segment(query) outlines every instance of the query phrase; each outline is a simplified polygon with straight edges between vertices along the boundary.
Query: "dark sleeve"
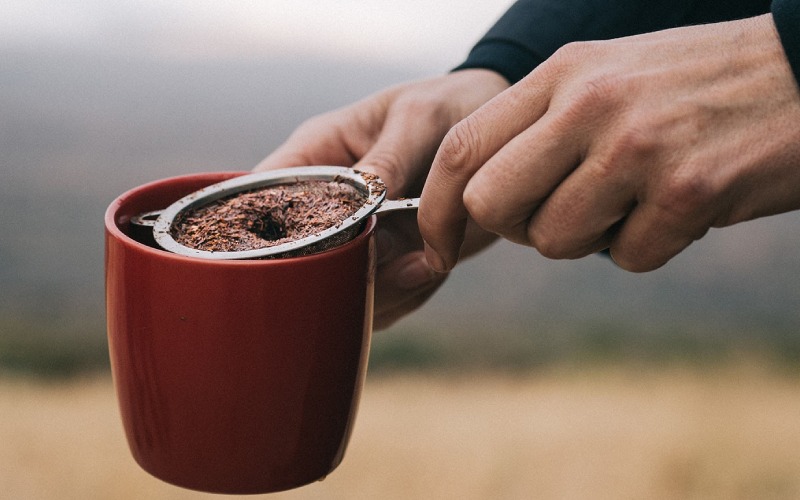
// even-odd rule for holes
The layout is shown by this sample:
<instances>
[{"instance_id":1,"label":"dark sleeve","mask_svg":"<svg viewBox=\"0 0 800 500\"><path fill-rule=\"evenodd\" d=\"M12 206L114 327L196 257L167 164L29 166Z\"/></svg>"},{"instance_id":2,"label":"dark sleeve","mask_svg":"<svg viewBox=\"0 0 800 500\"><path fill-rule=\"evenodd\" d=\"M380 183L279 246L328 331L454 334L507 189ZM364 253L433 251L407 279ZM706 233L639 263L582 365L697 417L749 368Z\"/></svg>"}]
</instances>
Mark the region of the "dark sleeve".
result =
<instances>
[{"instance_id":1,"label":"dark sleeve","mask_svg":"<svg viewBox=\"0 0 800 500\"><path fill-rule=\"evenodd\" d=\"M776 26L785 52L797 82L800 83L800 0L773 0L771 7L774 22Z\"/></svg>"},{"instance_id":2,"label":"dark sleeve","mask_svg":"<svg viewBox=\"0 0 800 500\"><path fill-rule=\"evenodd\" d=\"M482 68L495 70L512 83L518 81L562 46L573 41L601 40L615 38L681 26L685 24L729 20L768 12L770 0L676 0L666 1L616 0L519 0L504 14L471 51L466 61L455 69Z\"/></svg>"}]
</instances>

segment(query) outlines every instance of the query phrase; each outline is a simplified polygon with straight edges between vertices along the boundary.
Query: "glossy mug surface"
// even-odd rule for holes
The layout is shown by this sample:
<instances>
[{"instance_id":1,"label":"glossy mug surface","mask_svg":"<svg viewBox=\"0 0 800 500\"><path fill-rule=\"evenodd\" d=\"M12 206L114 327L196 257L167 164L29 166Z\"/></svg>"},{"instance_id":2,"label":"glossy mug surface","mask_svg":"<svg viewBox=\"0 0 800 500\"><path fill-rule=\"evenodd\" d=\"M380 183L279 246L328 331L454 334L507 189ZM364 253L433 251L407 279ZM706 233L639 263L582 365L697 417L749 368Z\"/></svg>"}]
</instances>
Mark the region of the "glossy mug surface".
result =
<instances>
[{"instance_id":1,"label":"glossy mug surface","mask_svg":"<svg viewBox=\"0 0 800 500\"><path fill-rule=\"evenodd\" d=\"M179 256L154 247L147 237L134 234L129 220L137 214L163 208L192 192L240 173L209 173L165 179L132 189L111 203L105 215L105 271L108 338L113 377L126 436L132 455L144 470L163 480L187 488L220 493L263 493L288 489L322 479L340 463L349 440L366 371L371 330L375 266L374 215L355 239L331 250L311 256L273 260L215 261Z\"/></svg>"}]
</instances>

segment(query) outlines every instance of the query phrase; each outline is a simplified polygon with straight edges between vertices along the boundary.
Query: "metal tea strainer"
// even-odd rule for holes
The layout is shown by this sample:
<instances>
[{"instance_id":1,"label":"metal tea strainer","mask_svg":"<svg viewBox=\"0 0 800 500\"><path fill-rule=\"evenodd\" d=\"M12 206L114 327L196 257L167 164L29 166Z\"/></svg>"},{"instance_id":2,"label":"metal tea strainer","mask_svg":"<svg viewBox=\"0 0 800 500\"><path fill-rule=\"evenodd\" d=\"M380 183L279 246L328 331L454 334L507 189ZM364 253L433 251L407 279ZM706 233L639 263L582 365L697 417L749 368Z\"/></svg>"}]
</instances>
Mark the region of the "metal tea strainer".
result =
<instances>
[{"instance_id":1,"label":"metal tea strainer","mask_svg":"<svg viewBox=\"0 0 800 500\"><path fill-rule=\"evenodd\" d=\"M345 167L327 166L309 166L288 168L243 175L204 188L188 195L164 209L140 214L130 220L136 226L152 228L154 240L163 249L180 255L219 260L234 260L290 257L320 252L342 244L354 238L360 231L363 221L372 214L402 209L418 209L419 198L386 200L386 187L376 175ZM357 189L365 199L363 205L354 213L335 225L308 236L271 246L239 251L210 251L189 247L177 241L174 232L175 224L184 214L217 201L242 193L275 186L296 184L305 181L319 181L345 183Z\"/></svg>"}]
</instances>

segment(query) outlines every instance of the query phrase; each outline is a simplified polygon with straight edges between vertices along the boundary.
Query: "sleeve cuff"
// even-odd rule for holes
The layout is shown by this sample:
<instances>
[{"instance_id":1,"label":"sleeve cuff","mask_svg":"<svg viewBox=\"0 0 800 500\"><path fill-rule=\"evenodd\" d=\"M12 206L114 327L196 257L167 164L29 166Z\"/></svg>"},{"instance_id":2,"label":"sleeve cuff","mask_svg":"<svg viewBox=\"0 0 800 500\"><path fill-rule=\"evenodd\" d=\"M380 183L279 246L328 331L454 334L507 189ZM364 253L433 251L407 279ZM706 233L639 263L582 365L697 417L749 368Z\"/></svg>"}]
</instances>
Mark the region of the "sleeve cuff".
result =
<instances>
[{"instance_id":1,"label":"sleeve cuff","mask_svg":"<svg viewBox=\"0 0 800 500\"><path fill-rule=\"evenodd\" d=\"M488 39L477 44L471 51L466 61L454 69L454 71L465 69L479 68L493 70L501 75L512 84L522 79L537 66L542 63L545 59L512 41L496 39Z\"/></svg>"},{"instance_id":2,"label":"sleeve cuff","mask_svg":"<svg viewBox=\"0 0 800 500\"><path fill-rule=\"evenodd\" d=\"M775 24L788 60L794 74L796 82L800 83L800 0L773 0L771 7L773 18Z\"/></svg>"}]
</instances>

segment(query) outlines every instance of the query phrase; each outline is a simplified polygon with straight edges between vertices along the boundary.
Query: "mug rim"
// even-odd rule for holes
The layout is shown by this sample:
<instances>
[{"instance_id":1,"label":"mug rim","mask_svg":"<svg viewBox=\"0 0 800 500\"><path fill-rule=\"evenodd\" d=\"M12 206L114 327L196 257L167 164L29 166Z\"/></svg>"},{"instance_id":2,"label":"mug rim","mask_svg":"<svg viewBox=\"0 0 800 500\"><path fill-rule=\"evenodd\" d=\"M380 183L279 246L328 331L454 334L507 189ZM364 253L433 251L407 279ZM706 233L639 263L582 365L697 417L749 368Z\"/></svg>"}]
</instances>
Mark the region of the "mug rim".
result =
<instances>
[{"instance_id":1,"label":"mug rim","mask_svg":"<svg viewBox=\"0 0 800 500\"><path fill-rule=\"evenodd\" d=\"M177 254L160 248L155 248L135 240L121 230L118 224L117 215L120 209L128 199L134 197L143 192L155 189L163 185L188 180L198 181L207 178L210 184L220 181L219 177L223 175L231 178L249 173L238 171L216 171L180 175L154 180L130 189L120 194L108 205L104 217L105 228L106 234L112 237L125 246L132 247L137 251L150 254L154 257L169 259L200 266L204 265L221 266L255 266L284 265L300 261L307 261L317 259L323 259L347 251L350 246L357 245L364 239L369 237L374 231L377 221L377 216L373 214L365 222L364 228L351 240L326 250L313 254L271 259L243 259L215 260Z\"/></svg>"}]
</instances>

